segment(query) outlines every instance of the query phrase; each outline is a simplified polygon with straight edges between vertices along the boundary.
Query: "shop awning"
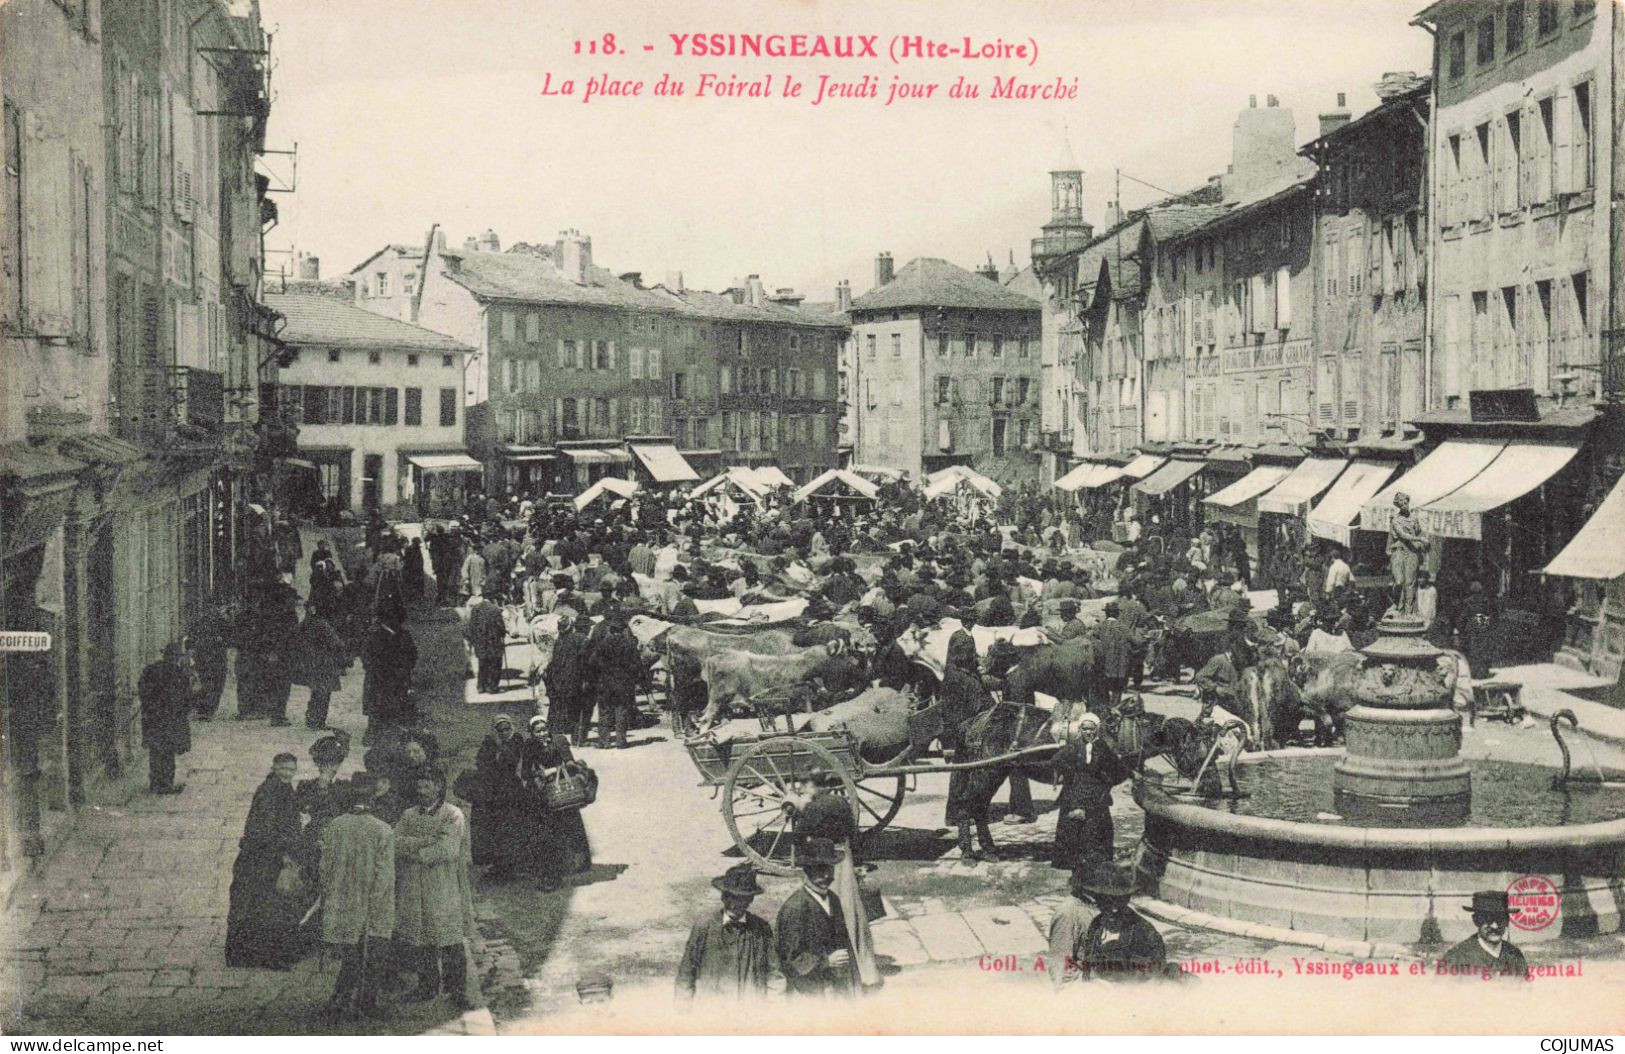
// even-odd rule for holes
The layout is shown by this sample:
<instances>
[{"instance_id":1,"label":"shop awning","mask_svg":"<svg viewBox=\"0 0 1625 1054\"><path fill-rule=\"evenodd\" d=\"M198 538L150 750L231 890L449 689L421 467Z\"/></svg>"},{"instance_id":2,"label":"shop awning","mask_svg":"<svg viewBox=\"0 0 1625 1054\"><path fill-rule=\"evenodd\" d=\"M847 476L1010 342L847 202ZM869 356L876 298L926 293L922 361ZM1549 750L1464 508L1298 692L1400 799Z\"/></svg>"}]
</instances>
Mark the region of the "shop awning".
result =
<instances>
[{"instance_id":1,"label":"shop awning","mask_svg":"<svg viewBox=\"0 0 1625 1054\"><path fill-rule=\"evenodd\" d=\"M1258 498L1258 511L1301 517L1315 498L1333 483L1349 464L1348 460L1325 458L1307 458L1297 466L1278 485Z\"/></svg>"},{"instance_id":2,"label":"shop awning","mask_svg":"<svg viewBox=\"0 0 1625 1054\"><path fill-rule=\"evenodd\" d=\"M465 454L454 453L450 454L424 454L408 455L408 461L425 473L450 472L476 472L483 471L482 463Z\"/></svg>"},{"instance_id":3,"label":"shop awning","mask_svg":"<svg viewBox=\"0 0 1625 1054\"><path fill-rule=\"evenodd\" d=\"M1398 467L1390 463L1356 460L1342 473L1326 495L1307 515L1307 527L1310 534L1349 547L1352 541L1352 525L1366 501L1379 491Z\"/></svg>"},{"instance_id":4,"label":"shop awning","mask_svg":"<svg viewBox=\"0 0 1625 1054\"><path fill-rule=\"evenodd\" d=\"M1122 475L1136 479L1144 479L1163 464L1166 459L1158 455L1140 454L1122 468Z\"/></svg>"},{"instance_id":5,"label":"shop awning","mask_svg":"<svg viewBox=\"0 0 1625 1054\"><path fill-rule=\"evenodd\" d=\"M855 473L866 478L871 477L892 481L901 479L903 474L901 470L891 467L866 464L857 464L849 467L848 471Z\"/></svg>"},{"instance_id":6,"label":"shop awning","mask_svg":"<svg viewBox=\"0 0 1625 1054\"><path fill-rule=\"evenodd\" d=\"M630 464L632 455L621 449L589 448L578 449L562 448L560 452L566 454L579 464L615 464L619 465Z\"/></svg>"},{"instance_id":7,"label":"shop awning","mask_svg":"<svg viewBox=\"0 0 1625 1054\"><path fill-rule=\"evenodd\" d=\"M1487 439L1463 439L1443 442L1411 470L1385 488L1362 506L1359 527L1364 530L1387 532L1391 521L1394 495L1401 493L1408 494L1413 509L1419 509L1457 490L1489 466L1505 450L1506 441Z\"/></svg>"},{"instance_id":8,"label":"shop awning","mask_svg":"<svg viewBox=\"0 0 1625 1054\"><path fill-rule=\"evenodd\" d=\"M1289 469L1279 466L1260 466L1254 468L1246 475L1204 499L1205 503L1227 508L1237 507L1253 500L1272 488L1286 477Z\"/></svg>"},{"instance_id":9,"label":"shop awning","mask_svg":"<svg viewBox=\"0 0 1625 1054\"><path fill-rule=\"evenodd\" d=\"M511 445L502 445L497 447L497 451L502 459L511 462L522 462L526 463L552 460L556 460L556 451L543 447Z\"/></svg>"},{"instance_id":10,"label":"shop awning","mask_svg":"<svg viewBox=\"0 0 1625 1054\"><path fill-rule=\"evenodd\" d=\"M1584 526L1542 573L1549 575L1600 580L1613 580L1625 575L1625 479L1618 481Z\"/></svg>"},{"instance_id":11,"label":"shop awning","mask_svg":"<svg viewBox=\"0 0 1625 1054\"><path fill-rule=\"evenodd\" d=\"M574 504L578 512L607 494L613 494L623 499L632 497L639 489L638 484L632 481L616 477L604 477L575 497Z\"/></svg>"},{"instance_id":12,"label":"shop awning","mask_svg":"<svg viewBox=\"0 0 1625 1054\"><path fill-rule=\"evenodd\" d=\"M1125 470L1116 466L1087 462L1077 466L1056 481L1055 486L1065 491L1074 492L1081 489L1094 489L1127 477Z\"/></svg>"},{"instance_id":13,"label":"shop awning","mask_svg":"<svg viewBox=\"0 0 1625 1054\"><path fill-rule=\"evenodd\" d=\"M665 483L694 481L700 478L698 474L679 453L674 445L666 444L632 444L632 451L648 470L655 481Z\"/></svg>"},{"instance_id":14,"label":"shop awning","mask_svg":"<svg viewBox=\"0 0 1625 1054\"><path fill-rule=\"evenodd\" d=\"M1568 464L1577 452L1576 446L1538 443L1514 440L1481 472L1457 490L1418 509L1420 522L1428 533L1443 537L1481 539L1484 514L1511 502L1535 489Z\"/></svg>"},{"instance_id":15,"label":"shop awning","mask_svg":"<svg viewBox=\"0 0 1625 1054\"><path fill-rule=\"evenodd\" d=\"M1165 464L1147 477L1134 484L1131 490L1147 495L1154 496L1166 493L1186 482L1204 470L1208 466L1204 461L1174 460Z\"/></svg>"}]
</instances>

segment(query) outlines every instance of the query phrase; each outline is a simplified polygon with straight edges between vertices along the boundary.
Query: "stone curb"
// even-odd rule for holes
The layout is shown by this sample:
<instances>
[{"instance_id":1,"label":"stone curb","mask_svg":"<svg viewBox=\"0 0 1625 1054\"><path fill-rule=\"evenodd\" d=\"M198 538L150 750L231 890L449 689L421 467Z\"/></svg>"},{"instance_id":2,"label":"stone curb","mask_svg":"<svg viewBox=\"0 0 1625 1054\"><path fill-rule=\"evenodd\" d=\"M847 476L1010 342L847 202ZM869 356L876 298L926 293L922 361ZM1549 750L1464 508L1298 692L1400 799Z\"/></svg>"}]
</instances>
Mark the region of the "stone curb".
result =
<instances>
[{"instance_id":1,"label":"stone curb","mask_svg":"<svg viewBox=\"0 0 1625 1054\"><path fill-rule=\"evenodd\" d=\"M1409 961L1421 961L1423 957L1405 946L1391 943L1368 942L1229 919L1194 910L1154 898L1137 896L1132 899L1133 906L1148 915L1179 926L1204 929L1242 937L1313 948L1332 954L1358 959L1375 959Z\"/></svg>"}]
</instances>

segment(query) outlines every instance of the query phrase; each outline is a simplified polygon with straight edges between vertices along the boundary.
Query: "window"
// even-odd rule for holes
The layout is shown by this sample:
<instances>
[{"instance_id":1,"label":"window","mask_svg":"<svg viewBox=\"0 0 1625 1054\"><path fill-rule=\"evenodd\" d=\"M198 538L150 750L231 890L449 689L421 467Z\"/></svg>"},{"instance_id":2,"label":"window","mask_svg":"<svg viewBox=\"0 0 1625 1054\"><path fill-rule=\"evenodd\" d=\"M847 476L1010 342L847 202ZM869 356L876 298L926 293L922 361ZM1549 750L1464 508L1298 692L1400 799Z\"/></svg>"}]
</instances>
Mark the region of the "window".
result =
<instances>
[{"instance_id":1,"label":"window","mask_svg":"<svg viewBox=\"0 0 1625 1054\"><path fill-rule=\"evenodd\" d=\"M422 389L417 387L409 387L405 389L404 408L404 425L409 426L422 426Z\"/></svg>"},{"instance_id":2,"label":"window","mask_svg":"<svg viewBox=\"0 0 1625 1054\"><path fill-rule=\"evenodd\" d=\"M1016 393L1016 402L1018 405L1025 404L1030 397L1031 379L1026 377L1017 378Z\"/></svg>"},{"instance_id":3,"label":"window","mask_svg":"<svg viewBox=\"0 0 1625 1054\"><path fill-rule=\"evenodd\" d=\"M1031 442L1031 423L1029 419L1023 418L1018 421L1018 443L1023 448L1029 447Z\"/></svg>"},{"instance_id":4,"label":"window","mask_svg":"<svg viewBox=\"0 0 1625 1054\"><path fill-rule=\"evenodd\" d=\"M1003 355L1003 337L1000 335L994 335L992 339L991 355L995 358L1001 358Z\"/></svg>"},{"instance_id":5,"label":"window","mask_svg":"<svg viewBox=\"0 0 1625 1054\"><path fill-rule=\"evenodd\" d=\"M1007 449L1007 442L1008 420L1002 417L996 417L992 423L992 452L994 457L1002 457L1006 455Z\"/></svg>"},{"instance_id":6,"label":"window","mask_svg":"<svg viewBox=\"0 0 1625 1054\"><path fill-rule=\"evenodd\" d=\"M1575 316L1577 327L1583 342L1590 332L1588 272L1580 272L1572 275L1571 282L1574 294Z\"/></svg>"},{"instance_id":7,"label":"window","mask_svg":"<svg viewBox=\"0 0 1625 1054\"><path fill-rule=\"evenodd\" d=\"M1590 17L1595 14L1596 6L1596 0L1573 0L1571 11L1575 20L1579 21Z\"/></svg>"},{"instance_id":8,"label":"window","mask_svg":"<svg viewBox=\"0 0 1625 1054\"><path fill-rule=\"evenodd\" d=\"M792 332L789 336L789 347L791 351L800 351L800 338L799 334Z\"/></svg>"},{"instance_id":9,"label":"window","mask_svg":"<svg viewBox=\"0 0 1625 1054\"><path fill-rule=\"evenodd\" d=\"M877 354L876 347L876 335L872 334L866 334L866 357L870 360L874 360Z\"/></svg>"},{"instance_id":10,"label":"window","mask_svg":"<svg viewBox=\"0 0 1625 1054\"><path fill-rule=\"evenodd\" d=\"M330 363L339 363L341 360L341 351L338 349L328 349L327 356L327 361Z\"/></svg>"},{"instance_id":11,"label":"window","mask_svg":"<svg viewBox=\"0 0 1625 1054\"><path fill-rule=\"evenodd\" d=\"M663 351L658 348L647 349L645 368L647 379L656 380L661 379L663 367Z\"/></svg>"},{"instance_id":12,"label":"window","mask_svg":"<svg viewBox=\"0 0 1625 1054\"><path fill-rule=\"evenodd\" d=\"M593 346L593 368L601 370L614 369L614 359L613 342L597 340L592 342Z\"/></svg>"},{"instance_id":13,"label":"window","mask_svg":"<svg viewBox=\"0 0 1625 1054\"><path fill-rule=\"evenodd\" d=\"M1531 176L1531 202L1537 204L1551 200L1555 180L1554 163L1555 158L1554 143L1555 126L1554 121L1555 103L1553 98L1549 96L1537 101L1538 125L1533 151L1534 170Z\"/></svg>"},{"instance_id":14,"label":"window","mask_svg":"<svg viewBox=\"0 0 1625 1054\"><path fill-rule=\"evenodd\" d=\"M991 402L995 405L1001 405L1004 401L1006 382L1006 378L1001 376L994 376L991 381Z\"/></svg>"},{"instance_id":15,"label":"window","mask_svg":"<svg viewBox=\"0 0 1625 1054\"><path fill-rule=\"evenodd\" d=\"M1474 213L1475 218L1487 218L1493 215L1495 204L1498 199L1496 173L1493 167L1492 126L1488 121L1476 127L1476 137L1478 148L1478 154L1475 158L1480 175L1479 184L1479 196Z\"/></svg>"},{"instance_id":16,"label":"window","mask_svg":"<svg viewBox=\"0 0 1625 1054\"><path fill-rule=\"evenodd\" d=\"M518 312L508 310L502 310L498 312L500 319L500 329L502 341L511 342L516 341Z\"/></svg>"},{"instance_id":17,"label":"window","mask_svg":"<svg viewBox=\"0 0 1625 1054\"><path fill-rule=\"evenodd\" d=\"M719 384L718 386L719 394L724 395L732 394L732 369L728 366L724 365L719 368Z\"/></svg>"},{"instance_id":18,"label":"window","mask_svg":"<svg viewBox=\"0 0 1625 1054\"><path fill-rule=\"evenodd\" d=\"M793 368L786 369L785 388L785 394L792 398L799 398L803 396L801 370Z\"/></svg>"},{"instance_id":19,"label":"window","mask_svg":"<svg viewBox=\"0 0 1625 1054\"><path fill-rule=\"evenodd\" d=\"M936 341L936 353L939 358L945 358L949 356L950 352L950 345L947 333L937 334Z\"/></svg>"},{"instance_id":20,"label":"window","mask_svg":"<svg viewBox=\"0 0 1625 1054\"><path fill-rule=\"evenodd\" d=\"M672 397L679 400L688 398L687 378L685 373L679 371L672 374Z\"/></svg>"},{"instance_id":21,"label":"window","mask_svg":"<svg viewBox=\"0 0 1625 1054\"><path fill-rule=\"evenodd\" d=\"M629 350L629 360L630 378L635 379L642 379L644 372L644 349L634 347Z\"/></svg>"},{"instance_id":22,"label":"window","mask_svg":"<svg viewBox=\"0 0 1625 1054\"><path fill-rule=\"evenodd\" d=\"M525 315L525 330L527 342L536 343L540 341L540 314L531 311Z\"/></svg>"},{"instance_id":23,"label":"window","mask_svg":"<svg viewBox=\"0 0 1625 1054\"><path fill-rule=\"evenodd\" d=\"M1517 211L1523 203L1524 191L1529 172L1522 150L1521 112L1515 111L1506 114L1505 121L1506 135L1501 187L1500 211L1505 214Z\"/></svg>"},{"instance_id":24,"label":"window","mask_svg":"<svg viewBox=\"0 0 1625 1054\"><path fill-rule=\"evenodd\" d=\"M1523 0L1515 0L1506 6L1506 21L1504 47L1505 54L1512 55L1522 50L1524 42L1525 16L1525 5Z\"/></svg>"},{"instance_id":25,"label":"window","mask_svg":"<svg viewBox=\"0 0 1625 1054\"><path fill-rule=\"evenodd\" d=\"M1024 359L1030 357L1030 342L1028 337L1023 337L1019 339L1018 350L1018 357Z\"/></svg>"},{"instance_id":26,"label":"window","mask_svg":"<svg viewBox=\"0 0 1625 1054\"><path fill-rule=\"evenodd\" d=\"M409 270L403 274L402 291L404 295L414 295L416 287L416 271Z\"/></svg>"},{"instance_id":27,"label":"window","mask_svg":"<svg viewBox=\"0 0 1625 1054\"><path fill-rule=\"evenodd\" d=\"M374 350L368 352L368 365L381 365L381 352Z\"/></svg>"},{"instance_id":28,"label":"window","mask_svg":"<svg viewBox=\"0 0 1625 1054\"><path fill-rule=\"evenodd\" d=\"M895 359L901 358L901 335L895 332L890 335L891 351L891 357Z\"/></svg>"},{"instance_id":29,"label":"window","mask_svg":"<svg viewBox=\"0 0 1625 1054\"><path fill-rule=\"evenodd\" d=\"M1574 139L1573 177L1575 187L1580 190L1591 189L1594 185L1595 175L1593 161L1593 119L1591 86L1590 81L1574 85L1573 94L1574 110L1572 131Z\"/></svg>"},{"instance_id":30,"label":"window","mask_svg":"<svg viewBox=\"0 0 1625 1054\"><path fill-rule=\"evenodd\" d=\"M976 354L977 342L977 334L973 332L968 332L965 336L965 353L967 357L974 358Z\"/></svg>"},{"instance_id":31,"label":"window","mask_svg":"<svg viewBox=\"0 0 1625 1054\"><path fill-rule=\"evenodd\" d=\"M407 354L407 365L411 367L415 367L419 365L419 354Z\"/></svg>"},{"instance_id":32,"label":"window","mask_svg":"<svg viewBox=\"0 0 1625 1054\"><path fill-rule=\"evenodd\" d=\"M457 390L453 388L440 388L439 393L439 423L441 427L454 427L457 422Z\"/></svg>"},{"instance_id":33,"label":"window","mask_svg":"<svg viewBox=\"0 0 1625 1054\"><path fill-rule=\"evenodd\" d=\"M1537 35L1543 38L1555 33L1559 25L1559 7L1558 0L1540 0L1537 10Z\"/></svg>"},{"instance_id":34,"label":"window","mask_svg":"<svg viewBox=\"0 0 1625 1054\"><path fill-rule=\"evenodd\" d=\"M450 354L442 355L442 367L454 367L454 357Z\"/></svg>"},{"instance_id":35,"label":"window","mask_svg":"<svg viewBox=\"0 0 1625 1054\"><path fill-rule=\"evenodd\" d=\"M640 396L630 396L628 400L628 426L630 434L641 434L645 431L644 408L644 399Z\"/></svg>"},{"instance_id":36,"label":"window","mask_svg":"<svg viewBox=\"0 0 1625 1054\"><path fill-rule=\"evenodd\" d=\"M813 398L821 400L828 398L826 371L820 367L812 370L812 388L811 393Z\"/></svg>"},{"instance_id":37,"label":"window","mask_svg":"<svg viewBox=\"0 0 1625 1054\"><path fill-rule=\"evenodd\" d=\"M1449 40L1449 78L1453 81L1461 79L1465 73L1466 51L1465 30L1452 35Z\"/></svg>"},{"instance_id":38,"label":"window","mask_svg":"<svg viewBox=\"0 0 1625 1054\"><path fill-rule=\"evenodd\" d=\"M1495 56L1495 18L1493 14L1489 14L1479 20L1476 29L1476 62L1479 67L1487 66L1493 63Z\"/></svg>"},{"instance_id":39,"label":"window","mask_svg":"<svg viewBox=\"0 0 1625 1054\"><path fill-rule=\"evenodd\" d=\"M591 399L592 417L590 426L594 435L600 436L609 434L611 430L611 399L603 397Z\"/></svg>"},{"instance_id":40,"label":"window","mask_svg":"<svg viewBox=\"0 0 1625 1054\"><path fill-rule=\"evenodd\" d=\"M775 386L775 370L764 367L759 369L757 379L757 393L765 395L773 393Z\"/></svg>"}]
</instances>

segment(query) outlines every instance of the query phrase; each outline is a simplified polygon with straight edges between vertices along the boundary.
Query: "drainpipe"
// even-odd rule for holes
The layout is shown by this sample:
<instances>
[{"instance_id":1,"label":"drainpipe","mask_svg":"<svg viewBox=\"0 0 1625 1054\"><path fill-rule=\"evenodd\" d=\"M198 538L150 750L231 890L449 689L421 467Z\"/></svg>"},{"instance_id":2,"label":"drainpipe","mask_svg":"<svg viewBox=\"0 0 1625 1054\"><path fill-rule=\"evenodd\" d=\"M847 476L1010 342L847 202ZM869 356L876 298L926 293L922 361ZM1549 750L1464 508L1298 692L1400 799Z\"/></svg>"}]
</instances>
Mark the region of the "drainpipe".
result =
<instances>
[{"instance_id":1,"label":"drainpipe","mask_svg":"<svg viewBox=\"0 0 1625 1054\"><path fill-rule=\"evenodd\" d=\"M1436 394L1433 371L1434 357L1434 331L1438 323L1438 259L1440 242L1437 216L1439 169L1437 143L1439 126L1440 66L1438 31L1420 20L1413 23L1433 36L1432 81L1429 94L1429 113L1424 125L1427 148L1425 185L1422 197L1422 219L1427 223L1427 296L1423 340L1424 369L1423 374L1423 412L1435 409Z\"/></svg>"}]
</instances>

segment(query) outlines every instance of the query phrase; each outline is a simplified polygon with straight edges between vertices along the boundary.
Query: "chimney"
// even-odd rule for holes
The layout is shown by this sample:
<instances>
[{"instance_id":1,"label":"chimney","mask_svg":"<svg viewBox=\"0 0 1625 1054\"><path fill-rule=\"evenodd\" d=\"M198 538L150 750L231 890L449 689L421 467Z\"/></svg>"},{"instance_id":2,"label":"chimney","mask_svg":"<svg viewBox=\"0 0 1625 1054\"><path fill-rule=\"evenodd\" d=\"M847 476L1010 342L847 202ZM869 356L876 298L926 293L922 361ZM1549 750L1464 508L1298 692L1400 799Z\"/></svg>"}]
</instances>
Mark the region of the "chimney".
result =
<instances>
[{"instance_id":1,"label":"chimney","mask_svg":"<svg viewBox=\"0 0 1625 1054\"><path fill-rule=\"evenodd\" d=\"M1109 230L1121 223L1123 217L1119 202L1114 200L1106 203L1104 214L1104 229Z\"/></svg>"},{"instance_id":2,"label":"chimney","mask_svg":"<svg viewBox=\"0 0 1625 1054\"><path fill-rule=\"evenodd\" d=\"M479 239L478 246L480 251L493 252L500 252L500 243L497 235L493 229L488 228Z\"/></svg>"},{"instance_id":3,"label":"chimney","mask_svg":"<svg viewBox=\"0 0 1625 1054\"><path fill-rule=\"evenodd\" d=\"M446 249L445 233L443 229L436 228L434 235L433 244L435 253L444 253Z\"/></svg>"},{"instance_id":4,"label":"chimney","mask_svg":"<svg viewBox=\"0 0 1625 1054\"><path fill-rule=\"evenodd\" d=\"M679 271L667 272L664 284L667 290L676 294L680 294L685 293L683 272Z\"/></svg>"},{"instance_id":5,"label":"chimney","mask_svg":"<svg viewBox=\"0 0 1625 1054\"><path fill-rule=\"evenodd\" d=\"M998 269L989 253L985 264L975 269L975 273L984 278L994 282L998 282Z\"/></svg>"},{"instance_id":6,"label":"chimney","mask_svg":"<svg viewBox=\"0 0 1625 1054\"><path fill-rule=\"evenodd\" d=\"M894 276L893 261L891 253L883 251L877 256L875 266L875 287L879 288L891 282Z\"/></svg>"},{"instance_id":7,"label":"chimney","mask_svg":"<svg viewBox=\"0 0 1625 1054\"><path fill-rule=\"evenodd\" d=\"M837 283L835 294L836 311L844 313L851 311L852 299L850 281L843 279Z\"/></svg>"},{"instance_id":8,"label":"chimney","mask_svg":"<svg viewBox=\"0 0 1625 1054\"><path fill-rule=\"evenodd\" d=\"M1272 95L1267 95L1267 107L1274 108L1278 106L1278 101L1276 96Z\"/></svg>"},{"instance_id":9,"label":"chimney","mask_svg":"<svg viewBox=\"0 0 1625 1054\"><path fill-rule=\"evenodd\" d=\"M297 264L297 278L301 281L320 281L319 258L313 255L300 254Z\"/></svg>"},{"instance_id":10,"label":"chimney","mask_svg":"<svg viewBox=\"0 0 1625 1054\"><path fill-rule=\"evenodd\" d=\"M1255 94L1249 96L1249 108L1257 109L1257 96Z\"/></svg>"},{"instance_id":11,"label":"chimney","mask_svg":"<svg viewBox=\"0 0 1625 1054\"><path fill-rule=\"evenodd\" d=\"M463 249L465 253L473 253L479 251L479 247L476 237L470 236L465 238L463 245Z\"/></svg>"},{"instance_id":12,"label":"chimney","mask_svg":"<svg viewBox=\"0 0 1625 1054\"><path fill-rule=\"evenodd\" d=\"M1319 119L1319 133L1322 138L1351 122L1351 115L1346 105L1346 93L1340 92L1336 96L1337 104L1334 110L1320 114Z\"/></svg>"},{"instance_id":13,"label":"chimney","mask_svg":"<svg viewBox=\"0 0 1625 1054\"><path fill-rule=\"evenodd\" d=\"M643 288L642 283L642 276L641 272L627 272L618 276L621 281L639 289Z\"/></svg>"},{"instance_id":14,"label":"chimney","mask_svg":"<svg viewBox=\"0 0 1625 1054\"><path fill-rule=\"evenodd\" d=\"M555 245L554 263L566 279L578 285L590 284L592 263L591 256L591 239L582 236L577 229L562 230Z\"/></svg>"},{"instance_id":15,"label":"chimney","mask_svg":"<svg viewBox=\"0 0 1625 1054\"><path fill-rule=\"evenodd\" d=\"M747 277L745 291L745 302L752 306L761 306L765 300L765 288L758 274L752 274Z\"/></svg>"},{"instance_id":16,"label":"chimney","mask_svg":"<svg viewBox=\"0 0 1625 1054\"><path fill-rule=\"evenodd\" d=\"M798 306L805 300L805 296L796 292L793 288L783 287L775 290L773 294L766 298L768 302L779 305L793 308Z\"/></svg>"},{"instance_id":17,"label":"chimney","mask_svg":"<svg viewBox=\"0 0 1625 1054\"><path fill-rule=\"evenodd\" d=\"M1414 90L1426 83L1426 79L1410 71L1399 71L1395 72L1386 72L1374 89L1380 100L1386 102L1398 96Z\"/></svg>"},{"instance_id":18,"label":"chimney","mask_svg":"<svg viewBox=\"0 0 1625 1054\"><path fill-rule=\"evenodd\" d=\"M1231 174L1224 182L1224 197L1232 201L1244 196L1263 182L1276 176L1296 159L1295 124L1292 110L1278 106L1274 96L1268 96L1269 106L1261 109L1252 104L1257 97L1251 97L1249 107L1238 114L1233 126Z\"/></svg>"}]
</instances>

